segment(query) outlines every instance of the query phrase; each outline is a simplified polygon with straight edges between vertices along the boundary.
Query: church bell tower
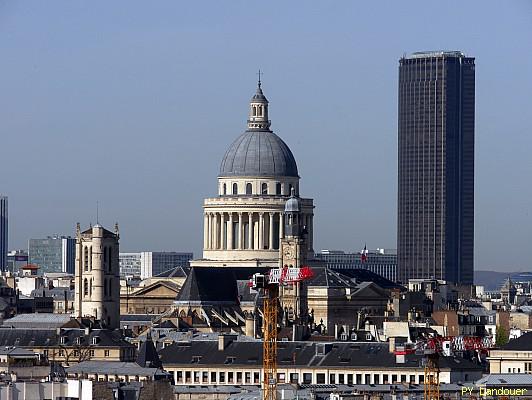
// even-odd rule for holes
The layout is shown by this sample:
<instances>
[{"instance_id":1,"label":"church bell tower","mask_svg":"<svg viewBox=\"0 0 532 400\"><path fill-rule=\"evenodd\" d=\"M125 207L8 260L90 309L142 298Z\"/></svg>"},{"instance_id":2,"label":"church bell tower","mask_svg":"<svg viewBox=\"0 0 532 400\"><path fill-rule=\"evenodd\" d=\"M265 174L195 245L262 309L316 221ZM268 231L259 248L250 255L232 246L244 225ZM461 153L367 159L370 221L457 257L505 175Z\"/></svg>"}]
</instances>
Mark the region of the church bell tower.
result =
<instances>
[{"instance_id":1,"label":"church bell tower","mask_svg":"<svg viewBox=\"0 0 532 400\"><path fill-rule=\"evenodd\" d=\"M82 232L78 223L76 238L75 285L75 310L76 318L90 318L100 321L103 328L114 329L119 328L120 322L120 292L119 269L119 240L118 225L116 225L114 233L97 224Z\"/></svg>"}]
</instances>

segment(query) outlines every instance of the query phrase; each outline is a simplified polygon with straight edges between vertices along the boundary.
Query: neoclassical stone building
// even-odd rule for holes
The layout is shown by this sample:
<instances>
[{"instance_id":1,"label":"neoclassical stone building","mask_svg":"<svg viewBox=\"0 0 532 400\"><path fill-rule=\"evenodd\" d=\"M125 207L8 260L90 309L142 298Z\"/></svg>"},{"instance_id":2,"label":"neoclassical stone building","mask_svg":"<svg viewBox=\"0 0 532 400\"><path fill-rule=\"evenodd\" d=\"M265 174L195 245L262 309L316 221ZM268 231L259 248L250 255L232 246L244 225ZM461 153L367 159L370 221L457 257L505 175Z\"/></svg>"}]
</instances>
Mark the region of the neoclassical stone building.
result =
<instances>
[{"instance_id":1,"label":"neoclassical stone building","mask_svg":"<svg viewBox=\"0 0 532 400\"><path fill-rule=\"evenodd\" d=\"M259 81L257 90L250 102L247 130L232 143L222 159L218 180L218 196L204 199L204 235L203 258L192 262L191 266L277 267L280 262L280 244L285 235L284 207L292 192L299 197L299 176L295 158L286 143L270 129L271 123L268 116L268 101L264 95ZM305 228L306 236L306 251L311 259L313 252L313 200L308 198L300 198L302 224Z\"/></svg>"}]
</instances>

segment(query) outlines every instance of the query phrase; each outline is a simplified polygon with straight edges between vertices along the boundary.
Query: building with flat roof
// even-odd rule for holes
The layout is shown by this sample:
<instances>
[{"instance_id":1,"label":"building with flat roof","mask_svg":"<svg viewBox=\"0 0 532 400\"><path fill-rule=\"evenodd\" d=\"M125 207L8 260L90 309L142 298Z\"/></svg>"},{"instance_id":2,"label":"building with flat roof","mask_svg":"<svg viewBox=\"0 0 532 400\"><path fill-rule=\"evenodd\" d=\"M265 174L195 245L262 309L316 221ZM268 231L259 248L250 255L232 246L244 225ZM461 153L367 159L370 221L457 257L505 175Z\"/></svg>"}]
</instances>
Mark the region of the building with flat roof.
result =
<instances>
[{"instance_id":1,"label":"building with flat roof","mask_svg":"<svg viewBox=\"0 0 532 400\"><path fill-rule=\"evenodd\" d=\"M8 252L7 257L7 271L14 273L20 270L20 268L28 263L28 254L26 250L13 250Z\"/></svg>"},{"instance_id":2,"label":"building with flat roof","mask_svg":"<svg viewBox=\"0 0 532 400\"><path fill-rule=\"evenodd\" d=\"M140 275L141 279L149 278L163 273L176 267L188 267L190 261L193 257L193 253L189 252L141 252L140 260L141 264Z\"/></svg>"},{"instance_id":3,"label":"building with flat roof","mask_svg":"<svg viewBox=\"0 0 532 400\"><path fill-rule=\"evenodd\" d=\"M410 278L433 278L468 285L473 284L474 206L474 134L475 112L475 59L457 51L416 52L399 60L398 161L398 279L405 284Z\"/></svg>"},{"instance_id":4,"label":"building with flat roof","mask_svg":"<svg viewBox=\"0 0 532 400\"><path fill-rule=\"evenodd\" d=\"M66 272L74 275L75 251L75 239L68 236L48 236L47 238L41 239L29 239L28 252L29 263L39 266L41 273L52 272Z\"/></svg>"},{"instance_id":5,"label":"building with flat roof","mask_svg":"<svg viewBox=\"0 0 532 400\"><path fill-rule=\"evenodd\" d=\"M120 275L121 277L132 276L141 277L141 252L121 252L119 255L119 261Z\"/></svg>"},{"instance_id":6,"label":"building with flat roof","mask_svg":"<svg viewBox=\"0 0 532 400\"><path fill-rule=\"evenodd\" d=\"M368 250L365 261L360 252L346 252L339 250L321 250L321 252L315 254L315 258L324 262L327 267L341 272L346 269L365 269L382 276L394 282L397 280L397 253L395 249L378 249L374 250Z\"/></svg>"}]
</instances>

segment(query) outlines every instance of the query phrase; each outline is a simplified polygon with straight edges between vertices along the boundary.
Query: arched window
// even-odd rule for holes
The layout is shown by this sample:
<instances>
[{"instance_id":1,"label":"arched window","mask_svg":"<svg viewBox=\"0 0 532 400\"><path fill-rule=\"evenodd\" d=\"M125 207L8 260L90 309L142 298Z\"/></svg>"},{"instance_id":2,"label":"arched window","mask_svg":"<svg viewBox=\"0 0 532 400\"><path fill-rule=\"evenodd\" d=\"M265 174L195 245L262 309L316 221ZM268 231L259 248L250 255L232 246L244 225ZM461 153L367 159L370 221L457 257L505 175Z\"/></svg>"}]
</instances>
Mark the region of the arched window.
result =
<instances>
[{"instance_id":1,"label":"arched window","mask_svg":"<svg viewBox=\"0 0 532 400\"><path fill-rule=\"evenodd\" d=\"M251 195L252 193L252 185L251 183L247 183L246 186L246 193L247 195Z\"/></svg>"},{"instance_id":2,"label":"arched window","mask_svg":"<svg viewBox=\"0 0 532 400\"><path fill-rule=\"evenodd\" d=\"M262 183L261 188L261 194L263 195L267 195L268 193L268 187L267 183Z\"/></svg>"},{"instance_id":3,"label":"arched window","mask_svg":"<svg viewBox=\"0 0 532 400\"><path fill-rule=\"evenodd\" d=\"M89 294L89 288L88 281L85 277L84 281L83 290L84 296L88 296Z\"/></svg>"},{"instance_id":4,"label":"arched window","mask_svg":"<svg viewBox=\"0 0 532 400\"><path fill-rule=\"evenodd\" d=\"M88 247L84 247L84 271L88 271Z\"/></svg>"},{"instance_id":5,"label":"arched window","mask_svg":"<svg viewBox=\"0 0 532 400\"><path fill-rule=\"evenodd\" d=\"M233 195L237 195L238 193L238 187L237 183L233 183L232 188L232 193Z\"/></svg>"},{"instance_id":6,"label":"arched window","mask_svg":"<svg viewBox=\"0 0 532 400\"><path fill-rule=\"evenodd\" d=\"M103 250L104 256L104 263L107 263L108 259L107 254L107 247L104 247L104 252Z\"/></svg>"},{"instance_id":7,"label":"arched window","mask_svg":"<svg viewBox=\"0 0 532 400\"><path fill-rule=\"evenodd\" d=\"M257 111L256 106L252 106L252 115L255 116L257 115Z\"/></svg>"},{"instance_id":8,"label":"arched window","mask_svg":"<svg viewBox=\"0 0 532 400\"><path fill-rule=\"evenodd\" d=\"M111 272L112 270L112 247L108 247L108 271Z\"/></svg>"},{"instance_id":9,"label":"arched window","mask_svg":"<svg viewBox=\"0 0 532 400\"><path fill-rule=\"evenodd\" d=\"M104 296L107 296L108 292L107 287L107 280L105 277L103 284L104 282Z\"/></svg>"},{"instance_id":10,"label":"arched window","mask_svg":"<svg viewBox=\"0 0 532 400\"><path fill-rule=\"evenodd\" d=\"M293 185L291 184L289 184L288 189L288 195L290 195L291 197L292 193Z\"/></svg>"},{"instance_id":11,"label":"arched window","mask_svg":"<svg viewBox=\"0 0 532 400\"><path fill-rule=\"evenodd\" d=\"M93 280L91 277L90 281L89 294L91 297L92 295L92 284Z\"/></svg>"},{"instance_id":12,"label":"arched window","mask_svg":"<svg viewBox=\"0 0 532 400\"><path fill-rule=\"evenodd\" d=\"M280 195L282 194L281 191L281 184L282 183L278 182L276 184L276 195Z\"/></svg>"},{"instance_id":13,"label":"arched window","mask_svg":"<svg viewBox=\"0 0 532 400\"><path fill-rule=\"evenodd\" d=\"M89 270L92 270L92 247L89 247L89 255L88 259L89 265Z\"/></svg>"},{"instance_id":14,"label":"arched window","mask_svg":"<svg viewBox=\"0 0 532 400\"><path fill-rule=\"evenodd\" d=\"M227 193L227 186L225 182L223 185L223 195L226 195Z\"/></svg>"}]
</instances>

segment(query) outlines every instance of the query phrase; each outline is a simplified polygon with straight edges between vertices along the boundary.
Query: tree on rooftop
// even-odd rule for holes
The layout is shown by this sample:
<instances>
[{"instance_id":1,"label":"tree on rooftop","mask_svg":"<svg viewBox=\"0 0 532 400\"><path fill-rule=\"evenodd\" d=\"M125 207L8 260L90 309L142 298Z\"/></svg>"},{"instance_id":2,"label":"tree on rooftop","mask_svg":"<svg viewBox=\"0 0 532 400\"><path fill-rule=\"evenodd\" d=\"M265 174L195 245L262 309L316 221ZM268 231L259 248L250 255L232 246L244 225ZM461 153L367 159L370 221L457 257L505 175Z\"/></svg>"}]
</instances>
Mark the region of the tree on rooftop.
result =
<instances>
[{"instance_id":1,"label":"tree on rooftop","mask_svg":"<svg viewBox=\"0 0 532 400\"><path fill-rule=\"evenodd\" d=\"M495 343L497 347L503 346L504 345L508 343L509 339L509 335L507 331L503 326L499 325L496 328L496 334Z\"/></svg>"}]
</instances>

